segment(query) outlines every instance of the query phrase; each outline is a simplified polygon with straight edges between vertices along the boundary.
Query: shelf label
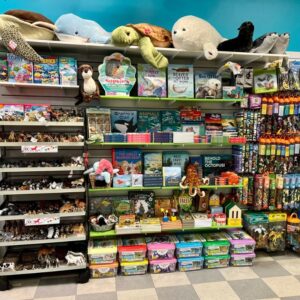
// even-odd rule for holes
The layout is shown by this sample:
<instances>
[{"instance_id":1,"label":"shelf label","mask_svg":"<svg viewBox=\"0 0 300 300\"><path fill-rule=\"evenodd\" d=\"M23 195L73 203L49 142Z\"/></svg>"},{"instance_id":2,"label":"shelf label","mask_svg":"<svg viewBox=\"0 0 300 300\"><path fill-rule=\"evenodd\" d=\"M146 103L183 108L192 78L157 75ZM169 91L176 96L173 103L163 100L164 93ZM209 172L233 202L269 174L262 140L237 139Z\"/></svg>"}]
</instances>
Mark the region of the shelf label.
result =
<instances>
[{"instance_id":1,"label":"shelf label","mask_svg":"<svg viewBox=\"0 0 300 300\"><path fill-rule=\"evenodd\" d=\"M47 225L60 224L60 217L44 217L38 218L39 217L35 218L25 218L24 221L25 226L32 226Z\"/></svg>"},{"instance_id":2,"label":"shelf label","mask_svg":"<svg viewBox=\"0 0 300 300\"><path fill-rule=\"evenodd\" d=\"M57 153L58 151L58 146L56 145L31 145L27 146L21 146L21 152L24 153Z\"/></svg>"}]
</instances>

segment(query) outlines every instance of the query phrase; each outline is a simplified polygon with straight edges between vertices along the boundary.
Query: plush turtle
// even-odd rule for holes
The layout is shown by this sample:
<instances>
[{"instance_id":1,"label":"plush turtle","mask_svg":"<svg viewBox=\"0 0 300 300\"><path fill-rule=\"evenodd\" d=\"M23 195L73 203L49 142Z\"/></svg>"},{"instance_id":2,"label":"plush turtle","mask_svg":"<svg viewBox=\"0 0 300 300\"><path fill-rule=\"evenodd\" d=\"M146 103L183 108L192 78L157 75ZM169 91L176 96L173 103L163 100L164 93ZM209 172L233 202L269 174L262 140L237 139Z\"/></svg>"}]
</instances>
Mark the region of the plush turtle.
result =
<instances>
[{"instance_id":1,"label":"plush turtle","mask_svg":"<svg viewBox=\"0 0 300 300\"><path fill-rule=\"evenodd\" d=\"M118 46L123 46L138 45L141 51L142 56L146 62L159 69L165 69L168 65L168 59L159 52L155 47L161 47L165 48L170 47L172 43L172 39L171 32L161 27L145 23L141 23L139 24L129 24L125 26L121 26L115 29L112 33L112 43Z\"/></svg>"}]
</instances>

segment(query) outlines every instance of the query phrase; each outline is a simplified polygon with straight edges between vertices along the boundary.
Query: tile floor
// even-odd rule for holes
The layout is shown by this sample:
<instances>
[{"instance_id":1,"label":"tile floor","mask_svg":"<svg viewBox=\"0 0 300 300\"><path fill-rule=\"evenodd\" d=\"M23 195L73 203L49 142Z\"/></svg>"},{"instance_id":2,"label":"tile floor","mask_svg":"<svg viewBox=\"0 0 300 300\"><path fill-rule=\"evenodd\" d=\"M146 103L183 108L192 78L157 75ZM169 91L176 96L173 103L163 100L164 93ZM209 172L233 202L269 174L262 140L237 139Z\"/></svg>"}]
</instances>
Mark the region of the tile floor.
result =
<instances>
[{"instance_id":1,"label":"tile floor","mask_svg":"<svg viewBox=\"0 0 300 300\"><path fill-rule=\"evenodd\" d=\"M73 275L54 277L46 277L27 279L16 279L11 281L13 288L7 291L0 292L0 299L11 300L131 300L170 300L180 300L184 299L189 300L199 299L204 300L248 300L261 299L276 300L280 299L291 300L300 300L300 257L290 251L284 255L269 255L263 252L258 252L254 267L233 268L205 270L184 273L180 272L167 274L145 275L128 277L120 276L116 278L100 279L93 279L85 284L76 284Z\"/></svg>"}]
</instances>

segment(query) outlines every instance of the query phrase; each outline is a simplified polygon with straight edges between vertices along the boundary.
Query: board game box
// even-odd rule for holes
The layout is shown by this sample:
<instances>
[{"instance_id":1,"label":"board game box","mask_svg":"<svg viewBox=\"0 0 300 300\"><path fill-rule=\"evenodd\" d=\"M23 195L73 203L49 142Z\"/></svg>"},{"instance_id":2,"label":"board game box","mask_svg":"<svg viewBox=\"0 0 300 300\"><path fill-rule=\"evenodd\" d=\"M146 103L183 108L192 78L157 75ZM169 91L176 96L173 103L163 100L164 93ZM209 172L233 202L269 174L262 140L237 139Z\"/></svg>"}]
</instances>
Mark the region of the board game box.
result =
<instances>
[{"instance_id":1,"label":"board game box","mask_svg":"<svg viewBox=\"0 0 300 300\"><path fill-rule=\"evenodd\" d=\"M165 97L167 96L166 89L166 71L162 69L158 69L153 67L153 66L146 64L138 64L138 96L144 96Z\"/></svg>"},{"instance_id":2,"label":"board game box","mask_svg":"<svg viewBox=\"0 0 300 300\"><path fill-rule=\"evenodd\" d=\"M112 149L112 161L113 167L119 169L118 175L134 174L142 174L142 153L140 149L126 149L118 148L116 149Z\"/></svg>"},{"instance_id":3,"label":"board game box","mask_svg":"<svg viewBox=\"0 0 300 300\"><path fill-rule=\"evenodd\" d=\"M135 210L135 214L141 217L154 217L155 213L155 194L154 192L140 191L129 191L128 196L128 197L132 202L133 200Z\"/></svg>"},{"instance_id":4,"label":"board game box","mask_svg":"<svg viewBox=\"0 0 300 300\"><path fill-rule=\"evenodd\" d=\"M222 96L222 91L221 76L217 76L217 73L213 71L209 70L197 70L199 71L195 71L195 98L221 98Z\"/></svg>"},{"instance_id":5,"label":"board game box","mask_svg":"<svg viewBox=\"0 0 300 300\"><path fill-rule=\"evenodd\" d=\"M125 134L125 133L132 132L136 132L137 130L137 111L127 111L111 110L111 118L112 132L117 132Z\"/></svg>"},{"instance_id":6,"label":"board game box","mask_svg":"<svg viewBox=\"0 0 300 300\"><path fill-rule=\"evenodd\" d=\"M138 132L154 132L161 131L161 124L160 111L138 111L138 117L137 128Z\"/></svg>"},{"instance_id":7,"label":"board game box","mask_svg":"<svg viewBox=\"0 0 300 300\"><path fill-rule=\"evenodd\" d=\"M156 152L153 152L149 153L144 153L144 173L145 175L158 176L162 176L162 153Z\"/></svg>"},{"instance_id":8,"label":"board game box","mask_svg":"<svg viewBox=\"0 0 300 300\"><path fill-rule=\"evenodd\" d=\"M181 172L184 173L186 165L188 164L189 160L189 152L185 151L166 151L164 152L163 153L163 166L166 167L179 167L181 168Z\"/></svg>"},{"instance_id":9,"label":"board game box","mask_svg":"<svg viewBox=\"0 0 300 300\"><path fill-rule=\"evenodd\" d=\"M33 81L34 83L43 84L47 84L58 85L59 83L59 64L58 57L54 56L43 56L43 61L40 63L34 63L33 66Z\"/></svg>"},{"instance_id":10,"label":"board game box","mask_svg":"<svg viewBox=\"0 0 300 300\"><path fill-rule=\"evenodd\" d=\"M62 85L66 85L73 86L77 85L77 61L75 58L71 57L59 57L59 66L60 84Z\"/></svg>"},{"instance_id":11,"label":"board game box","mask_svg":"<svg viewBox=\"0 0 300 300\"><path fill-rule=\"evenodd\" d=\"M194 96L194 82L193 65L182 65L170 64L168 67L168 97L186 97L193 98Z\"/></svg>"},{"instance_id":12,"label":"board game box","mask_svg":"<svg viewBox=\"0 0 300 300\"><path fill-rule=\"evenodd\" d=\"M9 82L28 83L32 83L33 81L33 63L21 57L15 55L11 53L7 53L8 73L8 80Z\"/></svg>"}]
</instances>

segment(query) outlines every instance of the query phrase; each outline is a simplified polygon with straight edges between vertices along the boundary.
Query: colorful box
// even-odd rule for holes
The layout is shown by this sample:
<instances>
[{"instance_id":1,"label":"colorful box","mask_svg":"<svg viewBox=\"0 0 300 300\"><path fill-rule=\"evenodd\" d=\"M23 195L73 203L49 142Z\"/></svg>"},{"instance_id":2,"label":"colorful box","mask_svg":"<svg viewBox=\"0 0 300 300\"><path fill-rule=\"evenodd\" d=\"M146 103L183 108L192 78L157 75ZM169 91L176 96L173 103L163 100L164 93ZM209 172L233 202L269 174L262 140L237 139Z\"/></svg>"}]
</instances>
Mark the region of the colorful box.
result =
<instances>
[{"instance_id":1,"label":"colorful box","mask_svg":"<svg viewBox=\"0 0 300 300\"><path fill-rule=\"evenodd\" d=\"M102 278L113 277L117 276L118 268L118 262L112 262L114 263L107 264L95 265L91 265L89 266L91 277L92 278Z\"/></svg>"},{"instance_id":2,"label":"colorful box","mask_svg":"<svg viewBox=\"0 0 300 300\"><path fill-rule=\"evenodd\" d=\"M242 99L244 96L244 89L242 87L238 86L223 86L222 91L223 95L223 99Z\"/></svg>"},{"instance_id":3,"label":"colorful box","mask_svg":"<svg viewBox=\"0 0 300 300\"><path fill-rule=\"evenodd\" d=\"M211 269L218 268L228 267L230 258L230 255L217 255L213 256L205 256L204 259L204 264L205 268Z\"/></svg>"},{"instance_id":4,"label":"colorful box","mask_svg":"<svg viewBox=\"0 0 300 300\"><path fill-rule=\"evenodd\" d=\"M175 247L174 243L148 243L147 245L148 255L148 259L151 260L156 260L169 259L174 257Z\"/></svg>"},{"instance_id":5,"label":"colorful box","mask_svg":"<svg viewBox=\"0 0 300 300\"><path fill-rule=\"evenodd\" d=\"M130 262L145 261L147 248L146 245L145 239L141 238L133 238L129 239L123 239L122 241L122 245L119 245L118 248L119 258L120 262Z\"/></svg>"},{"instance_id":6,"label":"colorful box","mask_svg":"<svg viewBox=\"0 0 300 300\"><path fill-rule=\"evenodd\" d=\"M142 275L147 273L148 265L148 260L146 259L142 261L127 262L123 262L120 264L121 268L121 274L126 276L133 275Z\"/></svg>"},{"instance_id":7,"label":"colorful box","mask_svg":"<svg viewBox=\"0 0 300 300\"><path fill-rule=\"evenodd\" d=\"M185 272L186 271L190 271L199 270L203 268L204 262L204 258L200 256L198 257L194 257L180 258L176 261L178 261L178 270L181 271Z\"/></svg>"},{"instance_id":8,"label":"colorful box","mask_svg":"<svg viewBox=\"0 0 300 300\"><path fill-rule=\"evenodd\" d=\"M250 235L241 230L231 230L233 231L228 231L228 235L229 235L231 239L229 240L231 245L230 250L231 254L240 254L253 253L255 248L255 242Z\"/></svg>"},{"instance_id":9,"label":"colorful box","mask_svg":"<svg viewBox=\"0 0 300 300\"><path fill-rule=\"evenodd\" d=\"M107 264L112 263L116 261L117 249L117 241L115 240L98 240L94 239L96 240L90 240L88 246L88 255L90 264Z\"/></svg>"},{"instance_id":10,"label":"colorful box","mask_svg":"<svg viewBox=\"0 0 300 300\"><path fill-rule=\"evenodd\" d=\"M170 258L172 259L155 260L149 261L150 273L156 274L161 273L166 273L175 272L176 268L176 264L177 260L174 258Z\"/></svg>"},{"instance_id":11,"label":"colorful box","mask_svg":"<svg viewBox=\"0 0 300 300\"><path fill-rule=\"evenodd\" d=\"M255 253L249 253L245 254L232 254L230 260L230 265L233 266L252 266L253 264L253 262L256 256Z\"/></svg>"},{"instance_id":12,"label":"colorful box","mask_svg":"<svg viewBox=\"0 0 300 300\"><path fill-rule=\"evenodd\" d=\"M202 255L203 243L205 240L200 234L179 234L181 235L177 235L177 237L179 241L176 245L176 255L178 258L197 257L201 256Z\"/></svg>"},{"instance_id":13,"label":"colorful box","mask_svg":"<svg viewBox=\"0 0 300 300\"><path fill-rule=\"evenodd\" d=\"M59 67L60 83L61 85L76 86L77 84L77 61L75 58L69 57L59 57Z\"/></svg>"},{"instance_id":14,"label":"colorful box","mask_svg":"<svg viewBox=\"0 0 300 300\"><path fill-rule=\"evenodd\" d=\"M226 255L229 253L230 243L227 238L229 237L224 233L222 232L216 232L214 233L204 233L203 236L206 240L203 244L204 246L203 251L205 256Z\"/></svg>"},{"instance_id":15,"label":"colorful box","mask_svg":"<svg viewBox=\"0 0 300 300\"><path fill-rule=\"evenodd\" d=\"M8 71L8 80L9 82L28 83L32 83L33 81L33 63L21 57L15 55L11 53L7 53Z\"/></svg>"},{"instance_id":16,"label":"colorful box","mask_svg":"<svg viewBox=\"0 0 300 300\"><path fill-rule=\"evenodd\" d=\"M50 120L49 107L49 105L45 104L25 104L24 107L24 121L48 121Z\"/></svg>"},{"instance_id":17,"label":"colorful box","mask_svg":"<svg viewBox=\"0 0 300 300\"><path fill-rule=\"evenodd\" d=\"M40 63L34 63L33 68L33 81L34 83L43 84L58 85L59 83L59 62L57 57L55 56L43 56L43 61Z\"/></svg>"},{"instance_id":18,"label":"colorful box","mask_svg":"<svg viewBox=\"0 0 300 300\"><path fill-rule=\"evenodd\" d=\"M254 69L253 76L254 74L254 93L258 94L261 93L269 93L276 92L278 89L277 76L276 69Z\"/></svg>"}]
</instances>

